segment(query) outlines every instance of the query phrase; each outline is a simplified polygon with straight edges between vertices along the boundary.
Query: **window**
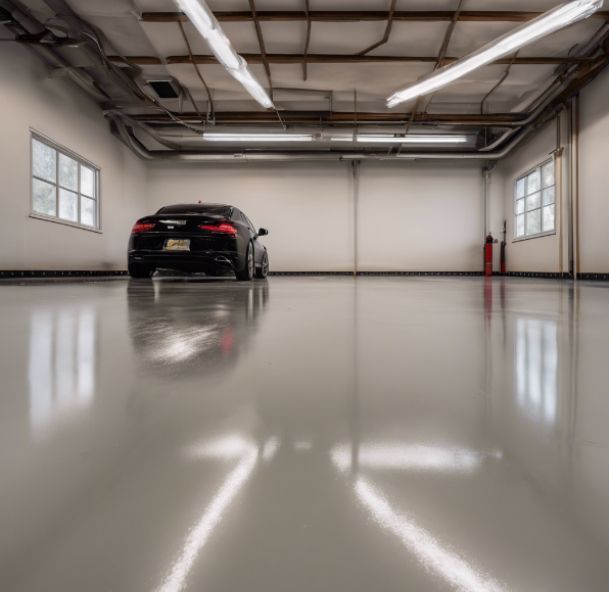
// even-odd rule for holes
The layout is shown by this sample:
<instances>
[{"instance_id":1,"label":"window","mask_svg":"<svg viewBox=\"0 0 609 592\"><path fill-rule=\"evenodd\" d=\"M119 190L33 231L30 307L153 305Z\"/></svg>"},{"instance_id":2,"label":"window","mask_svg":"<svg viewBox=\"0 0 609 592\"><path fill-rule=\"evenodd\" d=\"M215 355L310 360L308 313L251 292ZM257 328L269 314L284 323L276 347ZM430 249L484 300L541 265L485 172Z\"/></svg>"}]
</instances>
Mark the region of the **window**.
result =
<instances>
[{"instance_id":1,"label":"window","mask_svg":"<svg viewBox=\"0 0 609 592\"><path fill-rule=\"evenodd\" d=\"M555 232L555 169L554 160L550 159L515 181L515 214L514 235L516 239L520 239L551 234Z\"/></svg>"},{"instance_id":2,"label":"window","mask_svg":"<svg viewBox=\"0 0 609 592\"><path fill-rule=\"evenodd\" d=\"M47 140L33 134L31 139L32 169L32 214L56 219L59 221L91 229L99 229L98 185L99 171L96 167L74 154L53 144Z\"/></svg>"}]
</instances>

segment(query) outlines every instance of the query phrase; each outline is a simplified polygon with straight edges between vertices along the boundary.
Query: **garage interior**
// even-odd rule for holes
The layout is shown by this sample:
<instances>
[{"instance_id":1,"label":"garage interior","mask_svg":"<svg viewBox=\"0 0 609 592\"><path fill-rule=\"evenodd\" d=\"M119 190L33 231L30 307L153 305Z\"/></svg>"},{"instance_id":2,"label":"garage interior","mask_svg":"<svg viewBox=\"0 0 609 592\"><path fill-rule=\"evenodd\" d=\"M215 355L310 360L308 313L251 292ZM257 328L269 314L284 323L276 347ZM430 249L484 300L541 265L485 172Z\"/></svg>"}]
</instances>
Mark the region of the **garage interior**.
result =
<instances>
[{"instance_id":1,"label":"garage interior","mask_svg":"<svg viewBox=\"0 0 609 592\"><path fill-rule=\"evenodd\" d=\"M4 591L362 591L609 591L609 364L609 198L609 167L609 8L594 0L460 0L0 0L0 199L0 305L2 393L0 397L0 588ZM148 280L127 276L127 243L135 222L167 205L198 202L231 204L270 232L259 239L269 250L270 278L246 281L161 270ZM526 41L509 43L564 13L578 15Z\"/></svg>"}]
</instances>

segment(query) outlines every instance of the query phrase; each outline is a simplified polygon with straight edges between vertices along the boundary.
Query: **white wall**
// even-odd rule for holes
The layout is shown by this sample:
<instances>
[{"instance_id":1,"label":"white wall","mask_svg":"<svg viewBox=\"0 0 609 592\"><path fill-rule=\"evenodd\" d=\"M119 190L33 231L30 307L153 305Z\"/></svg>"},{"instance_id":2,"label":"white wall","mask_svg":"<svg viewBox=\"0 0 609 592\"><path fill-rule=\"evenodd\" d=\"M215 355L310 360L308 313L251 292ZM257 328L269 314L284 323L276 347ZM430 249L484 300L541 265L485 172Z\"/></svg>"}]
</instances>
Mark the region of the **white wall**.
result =
<instances>
[{"instance_id":1,"label":"white wall","mask_svg":"<svg viewBox=\"0 0 609 592\"><path fill-rule=\"evenodd\" d=\"M149 168L150 213L164 205L195 200L229 203L243 209L256 225L270 228L270 235L263 240L268 247L273 271L352 271L354 264L354 201L353 180L350 163L284 163L223 165L195 164L157 164ZM357 258L359 271L481 271L482 225L482 184L479 164L399 163L365 163L361 165L358 204Z\"/></svg>"},{"instance_id":2,"label":"white wall","mask_svg":"<svg viewBox=\"0 0 609 592\"><path fill-rule=\"evenodd\" d=\"M609 71L605 70L601 75L582 91L580 103L579 172L579 241L580 271L584 273L609 273L609 165L608 161L609 145L609 104L607 100L609 93Z\"/></svg>"},{"instance_id":3,"label":"white wall","mask_svg":"<svg viewBox=\"0 0 609 592\"><path fill-rule=\"evenodd\" d=\"M609 234L608 230L609 210L609 168L606 155L609 147L609 104L606 100L609 90L609 71L607 70L580 92L579 177L579 267L577 271L581 273L609 273ZM570 141L566 133L565 117L562 116L561 132L563 152L561 190L557 191L558 231L556 235L517 242L513 242L513 184L520 175L547 158L556 147L556 122L551 122L506 159L500 162L493 174L491 226L494 233L499 232L504 217L508 222L508 271L551 272L568 271L567 230L570 223L567 199L569 186L568 169Z\"/></svg>"},{"instance_id":4,"label":"white wall","mask_svg":"<svg viewBox=\"0 0 609 592\"><path fill-rule=\"evenodd\" d=\"M361 165L358 225L358 268L363 271L482 271L483 222L482 174L480 164L459 162L455 163L430 162L420 161L401 164L366 162Z\"/></svg>"},{"instance_id":5,"label":"white wall","mask_svg":"<svg viewBox=\"0 0 609 592\"><path fill-rule=\"evenodd\" d=\"M554 235L518 241L514 239L514 213L513 192L516 179L548 158L556 147L556 125L553 120L534 136L505 159L499 162L492 174L491 224L490 229L494 237L502 240L503 219L507 221L507 271L546 272L559 272L559 262L560 231ZM556 190L557 212L560 208L561 191Z\"/></svg>"},{"instance_id":6,"label":"white wall","mask_svg":"<svg viewBox=\"0 0 609 592\"><path fill-rule=\"evenodd\" d=\"M147 173L146 166L111 135L99 107L70 82L60 78L52 78L40 59L25 47L5 42L0 52L0 99L1 109L0 162L0 201L3 207L0 222L0 269L65 269L126 269L126 244L130 227L145 208ZM56 223L30 218L30 128L35 130L96 164L101 170L101 234Z\"/></svg>"}]
</instances>

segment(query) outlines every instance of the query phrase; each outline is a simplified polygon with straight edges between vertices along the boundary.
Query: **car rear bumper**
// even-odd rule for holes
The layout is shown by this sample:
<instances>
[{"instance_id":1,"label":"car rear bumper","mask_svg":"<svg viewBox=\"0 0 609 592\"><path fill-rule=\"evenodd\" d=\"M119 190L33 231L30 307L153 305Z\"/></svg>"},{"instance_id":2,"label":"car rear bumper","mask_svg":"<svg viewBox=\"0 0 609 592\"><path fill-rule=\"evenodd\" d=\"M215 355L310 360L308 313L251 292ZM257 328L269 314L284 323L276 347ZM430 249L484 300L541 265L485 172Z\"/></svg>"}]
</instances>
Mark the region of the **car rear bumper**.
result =
<instances>
[{"instance_id":1,"label":"car rear bumper","mask_svg":"<svg viewBox=\"0 0 609 592\"><path fill-rule=\"evenodd\" d=\"M186 271L193 271L234 270L238 268L238 253L234 251L190 251L186 252L154 250L130 250L128 253L128 259L129 263L139 263L158 268L165 268Z\"/></svg>"}]
</instances>

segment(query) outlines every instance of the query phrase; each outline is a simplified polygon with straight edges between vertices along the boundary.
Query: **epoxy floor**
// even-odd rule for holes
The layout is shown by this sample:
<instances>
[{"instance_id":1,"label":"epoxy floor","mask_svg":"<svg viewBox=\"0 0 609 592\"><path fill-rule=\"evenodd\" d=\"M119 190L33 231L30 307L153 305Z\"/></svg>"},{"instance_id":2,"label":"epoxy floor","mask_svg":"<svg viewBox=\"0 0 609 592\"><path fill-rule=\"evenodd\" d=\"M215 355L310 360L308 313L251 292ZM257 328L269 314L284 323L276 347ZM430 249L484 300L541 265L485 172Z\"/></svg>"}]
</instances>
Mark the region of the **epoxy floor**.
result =
<instances>
[{"instance_id":1,"label":"epoxy floor","mask_svg":"<svg viewBox=\"0 0 609 592\"><path fill-rule=\"evenodd\" d=\"M3 592L191 591L218 592L435 592L439 591L606 592L609 588L609 286L546 280L461 278L276 278L247 285L228 280L178 280L32 283L0 286L1 371L0 424L0 587Z\"/></svg>"}]
</instances>

